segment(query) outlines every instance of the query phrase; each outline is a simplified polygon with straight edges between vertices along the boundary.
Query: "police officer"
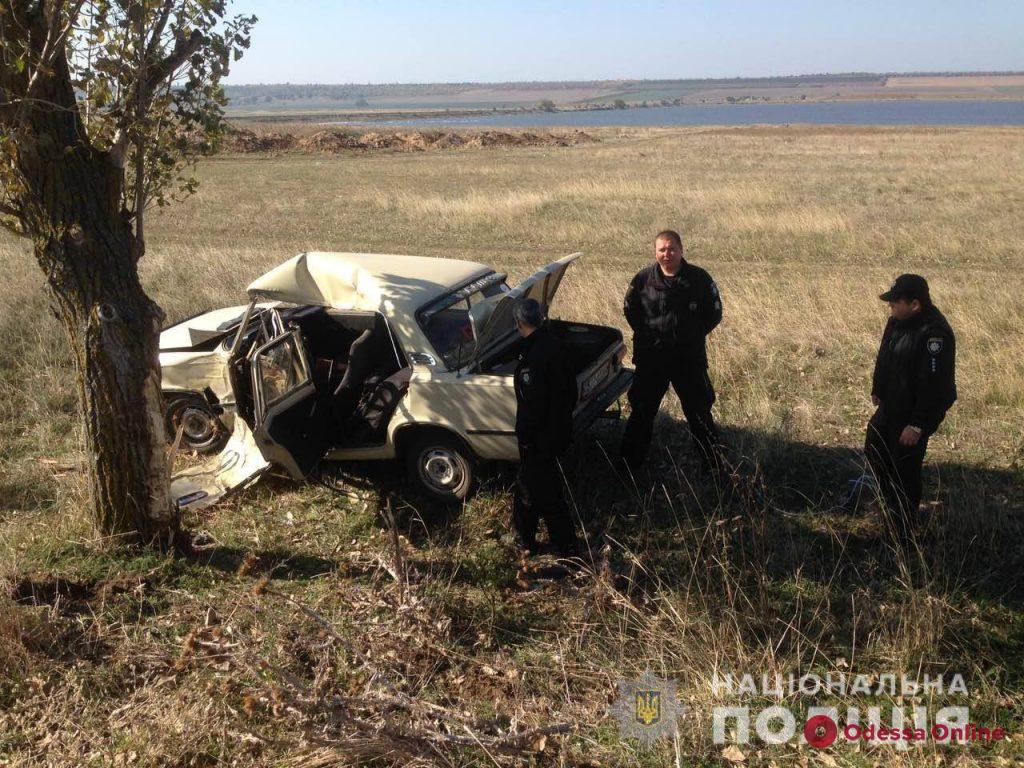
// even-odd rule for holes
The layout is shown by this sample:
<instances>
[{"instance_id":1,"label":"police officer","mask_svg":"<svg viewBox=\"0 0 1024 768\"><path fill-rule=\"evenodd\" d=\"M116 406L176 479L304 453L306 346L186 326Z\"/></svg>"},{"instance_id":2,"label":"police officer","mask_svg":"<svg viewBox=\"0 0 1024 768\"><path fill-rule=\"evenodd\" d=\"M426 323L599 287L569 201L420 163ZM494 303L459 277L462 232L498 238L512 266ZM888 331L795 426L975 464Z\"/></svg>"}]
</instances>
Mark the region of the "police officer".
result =
<instances>
[{"instance_id":1,"label":"police officer","mask_svg":"<svg viewBox=\"0 0 1024 768\"><path fill-rule=\"evenodd\" d=\"M866 456L877 479L893 530L899 543L905 546L913 543L922 491L921 471L929 436L934 433L957 397L955 381L955 336L945 317L931 302L929 287L925 277L903 273L879 299L889 303L891 316L884 330L873 373L871 396L876 409L868 424L865 445Z\"/></svg>"},{"instance_id":2,"label":"police officer","mask_svg":"<svg viewBox=\"0 0 1024 768\"><path fill-rule=\"evenodd\" d=\"M628 395L631 411L622 440L621 455L626 467L633 471L643 463L650 445L654 422L670 383L677 394L703 465L717 474L721 467L718 435L711 411L716 396L707 371L706 337L722 320L722 304L717 285L706 271L684 260L681 238L677 232L665 229L655 237L655 262L634 275L625 297L624 314L633 332L633 361L637 371Z\"/></svg>"},{"instance_id":3,"label":"police officer","mask_svg":"<svg viewBox=\"0 0 1024 768\"><path fill-rule=\"evenodd\" d=\"M551 544L561 557L571 557L577 553L577 540L574 526L562 496L562 477L558 459L564 453L571 439L576 393L575 376L562 346L545 324L542 306L535 299L521 299L514 304L513 313L518 331L523 338L522 349L514 376L517 409L515 429L519 446L520 460L513 511L513 521L520 543L529 554L537 553L536 535L539 518L544 516Z\"/></svg>"}]
</instances>

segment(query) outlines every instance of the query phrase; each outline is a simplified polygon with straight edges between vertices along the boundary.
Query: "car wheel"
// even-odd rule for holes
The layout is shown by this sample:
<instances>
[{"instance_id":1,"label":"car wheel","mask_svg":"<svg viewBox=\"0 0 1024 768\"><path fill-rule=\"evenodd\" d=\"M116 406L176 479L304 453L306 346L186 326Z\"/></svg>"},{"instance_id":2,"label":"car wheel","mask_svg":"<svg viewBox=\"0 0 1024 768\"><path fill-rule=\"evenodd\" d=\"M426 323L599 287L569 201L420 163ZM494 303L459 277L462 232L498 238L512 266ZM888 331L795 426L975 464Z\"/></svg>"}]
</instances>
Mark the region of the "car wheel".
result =
<instances>
[{"instance_id":1,"label":"car wheel","mask_svg":"<svg viewBox=\"0 0 1024 768\"><path fill-rule=\"evenodd\" d=\"M455 437L441 433L423 435L415 440L406 454L407 469L410 477L432 500L447 504L459 504L468 497L475 481L475 463L471 452Z\"/></svg>"},{"instance_id":2,"label":"car wheel","mask_svg":"<svg viewBox=\"0 0 1024 768\"><path fill-rule=\"evenodd\" d=\"M226 430L205 399L199 396L186 396L171 399L168 403L165 415L169 442L173 443L180 428L182 433L180 446L201 454L215 453L221 449L229 437Z\"/></svg>"}]
</instances>

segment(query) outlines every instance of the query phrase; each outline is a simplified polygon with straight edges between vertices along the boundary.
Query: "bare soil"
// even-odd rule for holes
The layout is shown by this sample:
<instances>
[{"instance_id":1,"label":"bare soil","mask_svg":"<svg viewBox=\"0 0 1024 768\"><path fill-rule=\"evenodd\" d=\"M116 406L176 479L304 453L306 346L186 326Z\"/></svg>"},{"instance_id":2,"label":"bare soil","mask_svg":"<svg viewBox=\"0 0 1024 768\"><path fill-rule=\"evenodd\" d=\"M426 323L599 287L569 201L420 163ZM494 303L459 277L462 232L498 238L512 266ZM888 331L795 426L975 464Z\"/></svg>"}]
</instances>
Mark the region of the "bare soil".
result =
<instances>
[{"instance_id":1,"label":"bare soil","mask_svg":"<svg viewBox=\"0 0 1024 768\"><path fill-rule=\"evenodd\" d=\"M356 132L341 130L321 130L309 135L236 129L225 137L221 149L230 153L286 152L290 151L335 153L342 152L388 150L416 152L420 151L457 148L545 146L563 147L600 141L596 137L583 131L554 132L506 131L487 130L479 131L380 131Z\"/></svg>"}]
</instances>

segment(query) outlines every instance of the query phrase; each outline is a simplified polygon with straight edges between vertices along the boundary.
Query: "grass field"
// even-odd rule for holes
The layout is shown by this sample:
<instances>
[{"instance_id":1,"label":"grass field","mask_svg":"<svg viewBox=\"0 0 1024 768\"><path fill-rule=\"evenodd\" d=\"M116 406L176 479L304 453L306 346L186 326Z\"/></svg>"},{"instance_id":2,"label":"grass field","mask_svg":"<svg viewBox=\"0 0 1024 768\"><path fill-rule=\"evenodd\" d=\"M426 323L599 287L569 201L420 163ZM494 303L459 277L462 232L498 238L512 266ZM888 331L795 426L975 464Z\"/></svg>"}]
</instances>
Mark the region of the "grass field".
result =
<instances>
[{"instance_id":1,"label":"grass field","mask_svg":"<svg viewBox=\"0 0 1024 768\"><path fill-rule=\"evenodd\" d=\"M304 154L221 156L202 163L198 195L151 217L143 280L172 320L240 300L250 279L304 248L468 257L520 276L569 251L586 252L561 287L553 314L623 327L621 297L630 276L649 260L652 233L670 225L684 232L687 257L716 276L726 317L709 342L718 418L745 482L720 493L701 482L676 400L666 397L650 466L631 488L610 471L622 425L603 422L575 447L565 466L572 503L595 555L594 572L556 582L522 569L500 535L508 529L511 478L508 470L490 469L479 494L456 514L435 514L409 495L395 467L339 467L344 492L272 478L185 523L207 547L190 559L118 551L96 540L82 514L85 492L70 360L42 292L43 280L24 243L0 239L5 284L0 306L0 764L201 766L398 764L681 765L1010 765L1024 753L1024 433L1024 131L1017 129L776 128L603 131L598 143L576 146L339 155ZM871 366L887 309L875 296L903 271L922 272L958 335L959 400L930 445L925 482L931 518L920 557L905 560L888 549L874 504L851 517L835 509L844 481L858 474ZM969 699L790 697L782 703L801 712L809 705L969 705L973 723L1008 727L1013 739L991 746L831 747L713 744L712 707L774 701L715 697L711 677L725 673L964 675ZM647 670L675 680L687 709L678 740L643 751L605 716L618 680ZM763 481L767 503L746 490ZM564 723L566 733L527 732Z\"/></svg>"}]
</instances>

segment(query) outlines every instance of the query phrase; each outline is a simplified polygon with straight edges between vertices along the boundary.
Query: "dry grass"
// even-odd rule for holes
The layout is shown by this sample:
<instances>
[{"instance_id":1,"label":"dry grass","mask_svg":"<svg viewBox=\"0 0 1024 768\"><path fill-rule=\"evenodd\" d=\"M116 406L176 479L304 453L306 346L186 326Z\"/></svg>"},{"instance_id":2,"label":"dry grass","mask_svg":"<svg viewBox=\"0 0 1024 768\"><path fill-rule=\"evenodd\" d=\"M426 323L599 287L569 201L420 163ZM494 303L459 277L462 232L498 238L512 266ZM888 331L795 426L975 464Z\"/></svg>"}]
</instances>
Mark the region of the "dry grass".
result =
<instances>
[{"instance_id":1,"label":"dry grass","mask_svg":"<svg viewBox=\"0 0 1024 768\"><path fill-rule=\"evenodd\" d=\"M354 157L315 155L220 157L203 164L198 196L152 218L144 282L173 319L238 300L251 278L303 248L364 250L472 258L523 276L539 263L578 249L588 255L565 283L555 309L562 316L619 325L621 294L630 275L649 258L649 237L665 225L685 231L689 258L712 271L723 291L727 317L710 345L720 420L747 481L721 497L704 485L691 459L677 403L667 398L652 467L631 488L608 470L621 427L601 424L576 448L566 467L573 504L596 554L595 572L559 583L522 571L498 536L508 526L509 476L497 471L460 514L439 518L409 496L391 468L345 468L350 496L272 479L187 525L208 535L211 548L189 560L117 552L94 540L81 516L84 496L68 357L39 287L43 280L20 242L0 241L7 289L0 298L0 576L11 589L0 605L0 761L17 765L342 765L367 762L477 764L511 763L672 765L671 744L646 754L621 741L604 715L617 677L651 670L674 678L691 709L678 746L683 764L718 764L722 747L709 743L713 672L963 673L975 722L1008 724L1016 740L989 749L830 750L822 755L799 746L745 748L749 764L960 765L1009 761L1020 752L1024 635L1021 535L1024 398L1024 276L1024 132L1010 129L932 130L753 128L602 132L600 144L563 148L478 149ZM907 564L888 551L875 510L851 518L835 513L836 490L857 470L869 372L885 311L874 297L900 271L922 271L958 333L960 399L930 447L926 494L934 513L922 557ZM574 732L519 744L514 735L564 721ZM382 511L395 508L395 538ZM458 744L470 732L484 744Z\"/></svg>"}]
</instances>

